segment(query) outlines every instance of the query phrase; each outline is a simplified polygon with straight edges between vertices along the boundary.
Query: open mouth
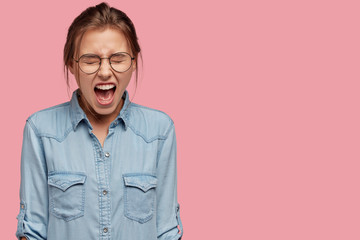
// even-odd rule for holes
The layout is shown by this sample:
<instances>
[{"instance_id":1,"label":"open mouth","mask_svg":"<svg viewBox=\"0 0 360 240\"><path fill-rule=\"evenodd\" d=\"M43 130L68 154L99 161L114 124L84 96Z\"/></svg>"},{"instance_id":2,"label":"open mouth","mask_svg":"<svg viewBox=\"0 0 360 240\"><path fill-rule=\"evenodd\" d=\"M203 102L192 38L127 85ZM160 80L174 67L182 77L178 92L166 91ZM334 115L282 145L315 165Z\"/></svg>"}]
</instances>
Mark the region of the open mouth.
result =
<instances>
[{"instance_id":1,"label":"open mouth","mask_svg":"<svg viewBox=\"0 0 360 240\"><path fill-rule=\"evenodd\" d=\"M115 89L116 91L116 86L113 84L97 84L94 89L97 100L101 105L106 105L111 103L114 97Z\"/></svg>"}]
</instances>

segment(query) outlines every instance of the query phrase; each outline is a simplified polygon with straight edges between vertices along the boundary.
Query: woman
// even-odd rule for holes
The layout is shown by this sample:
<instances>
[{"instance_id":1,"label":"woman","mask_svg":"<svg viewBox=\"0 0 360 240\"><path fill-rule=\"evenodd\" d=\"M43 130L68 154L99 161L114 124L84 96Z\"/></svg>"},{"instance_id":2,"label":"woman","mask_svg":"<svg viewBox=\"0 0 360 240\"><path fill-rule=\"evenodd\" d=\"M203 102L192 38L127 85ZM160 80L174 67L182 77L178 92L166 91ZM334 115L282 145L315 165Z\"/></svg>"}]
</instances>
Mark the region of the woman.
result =
<instances>
[{"instance_id":1,"label":"woman","mask_svg":"<svg viewBox=\"0 0 360 240\"><path fill-rule=\"evenodd\" d=\"M105 2L82 12L70 26L64 50L64 64L66 75L69 71L74 75L79 88L74 92L70 101L35 113L28 118L24 130L21 164L20 210L16 235L18 239L78 240L85 239L143 240L162 239L182 239L182 230L177 199L176 160L176 140L173 120L165 113L130 102L128 93L126 89L134 72L137 78L140 50L134 25L126 14L114 8L110 8Z\"/></svg>"}]
</instances>

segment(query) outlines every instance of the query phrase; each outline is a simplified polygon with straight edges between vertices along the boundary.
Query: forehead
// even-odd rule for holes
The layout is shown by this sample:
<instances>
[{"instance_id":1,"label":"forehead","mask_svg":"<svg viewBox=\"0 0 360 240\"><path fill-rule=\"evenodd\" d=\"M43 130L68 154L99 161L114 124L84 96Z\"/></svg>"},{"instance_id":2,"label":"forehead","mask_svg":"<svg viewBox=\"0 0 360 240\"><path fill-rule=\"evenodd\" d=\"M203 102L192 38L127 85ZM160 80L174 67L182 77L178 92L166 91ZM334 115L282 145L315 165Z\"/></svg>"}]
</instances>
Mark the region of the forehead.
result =
<instances>
[{"instance_id":1,"label":"forehead","mask_svg":"<svg viewBox=\"0 0 360 240\"><path fill-rule=\"evenodd\" d=\"M100 56L107 56L116 52L129 52L127 41L125 36L120 30L111 28L106 28L104 29L91 29L86 31L83 36L80 43L79 48L79 54L82 55L88 53L92 53L96 54Z\"/></svg>"}]
</instances>

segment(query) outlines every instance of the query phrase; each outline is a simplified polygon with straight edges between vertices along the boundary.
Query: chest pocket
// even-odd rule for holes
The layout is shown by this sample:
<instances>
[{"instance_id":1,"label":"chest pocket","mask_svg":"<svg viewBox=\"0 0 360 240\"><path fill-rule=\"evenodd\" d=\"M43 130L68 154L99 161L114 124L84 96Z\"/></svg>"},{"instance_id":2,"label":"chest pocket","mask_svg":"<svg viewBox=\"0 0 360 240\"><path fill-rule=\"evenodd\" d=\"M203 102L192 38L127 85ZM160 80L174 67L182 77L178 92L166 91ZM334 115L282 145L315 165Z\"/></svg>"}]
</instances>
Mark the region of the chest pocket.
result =
<instances>
[{"instance_id":1,"label":"chest pocket","mask_svg":"<svg viewBox=\"0 0 360 240\"><path fill-rule=\"evenodd\" d=\"M140 223L144 223L148 221L153 217L155 205L156 197L156 191L157 179L154 175L139 173L134 173L132 174L124 174L123 177L125 186L124 191L125 213L124 213L127 218L134 220Z\"/></svg>"},{"instance_id":2,"label":"chest pocket","mask_svg":"<svg viewBox=\"0 0 360 240\"><path fill-rule=\"evenodd\" d=\"M71 172L52 172L48 174L49 196L49 204L50 212L56 217L69 221L80 217L84 215L85 193L85 188L84 184L87 176L83 173Z\"/></svg>"}]
</instances>

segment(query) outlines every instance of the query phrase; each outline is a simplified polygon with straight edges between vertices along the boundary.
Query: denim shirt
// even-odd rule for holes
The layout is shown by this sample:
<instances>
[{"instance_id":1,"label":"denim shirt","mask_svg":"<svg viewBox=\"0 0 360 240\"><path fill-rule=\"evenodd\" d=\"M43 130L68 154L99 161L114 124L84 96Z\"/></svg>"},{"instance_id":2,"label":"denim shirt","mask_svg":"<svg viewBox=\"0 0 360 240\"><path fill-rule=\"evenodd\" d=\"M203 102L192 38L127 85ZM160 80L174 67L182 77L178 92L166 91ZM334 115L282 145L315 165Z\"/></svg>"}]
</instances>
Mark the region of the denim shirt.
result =
<instances>
[{"instance_id":1,"label":"denim shirt","mask_svg":"<svg viewBox=\"0 0 360 240\"><path fill-rule=\"evenodd\" d=\"M128 91L123 92L124 104L118 116L111 124L103 148L93 132L91 124L79 104L76 89L70 101L35 113L27 119L24 130L21 161L20 208L17 218L18 222L16 234L17 239L24 237L30 240L40 239L55 240L157 240L180 240L183 232L179 211L179 205L177 201L176 139L173 121L166 113L130 102Z\"/></svg>"}]
</instances>

